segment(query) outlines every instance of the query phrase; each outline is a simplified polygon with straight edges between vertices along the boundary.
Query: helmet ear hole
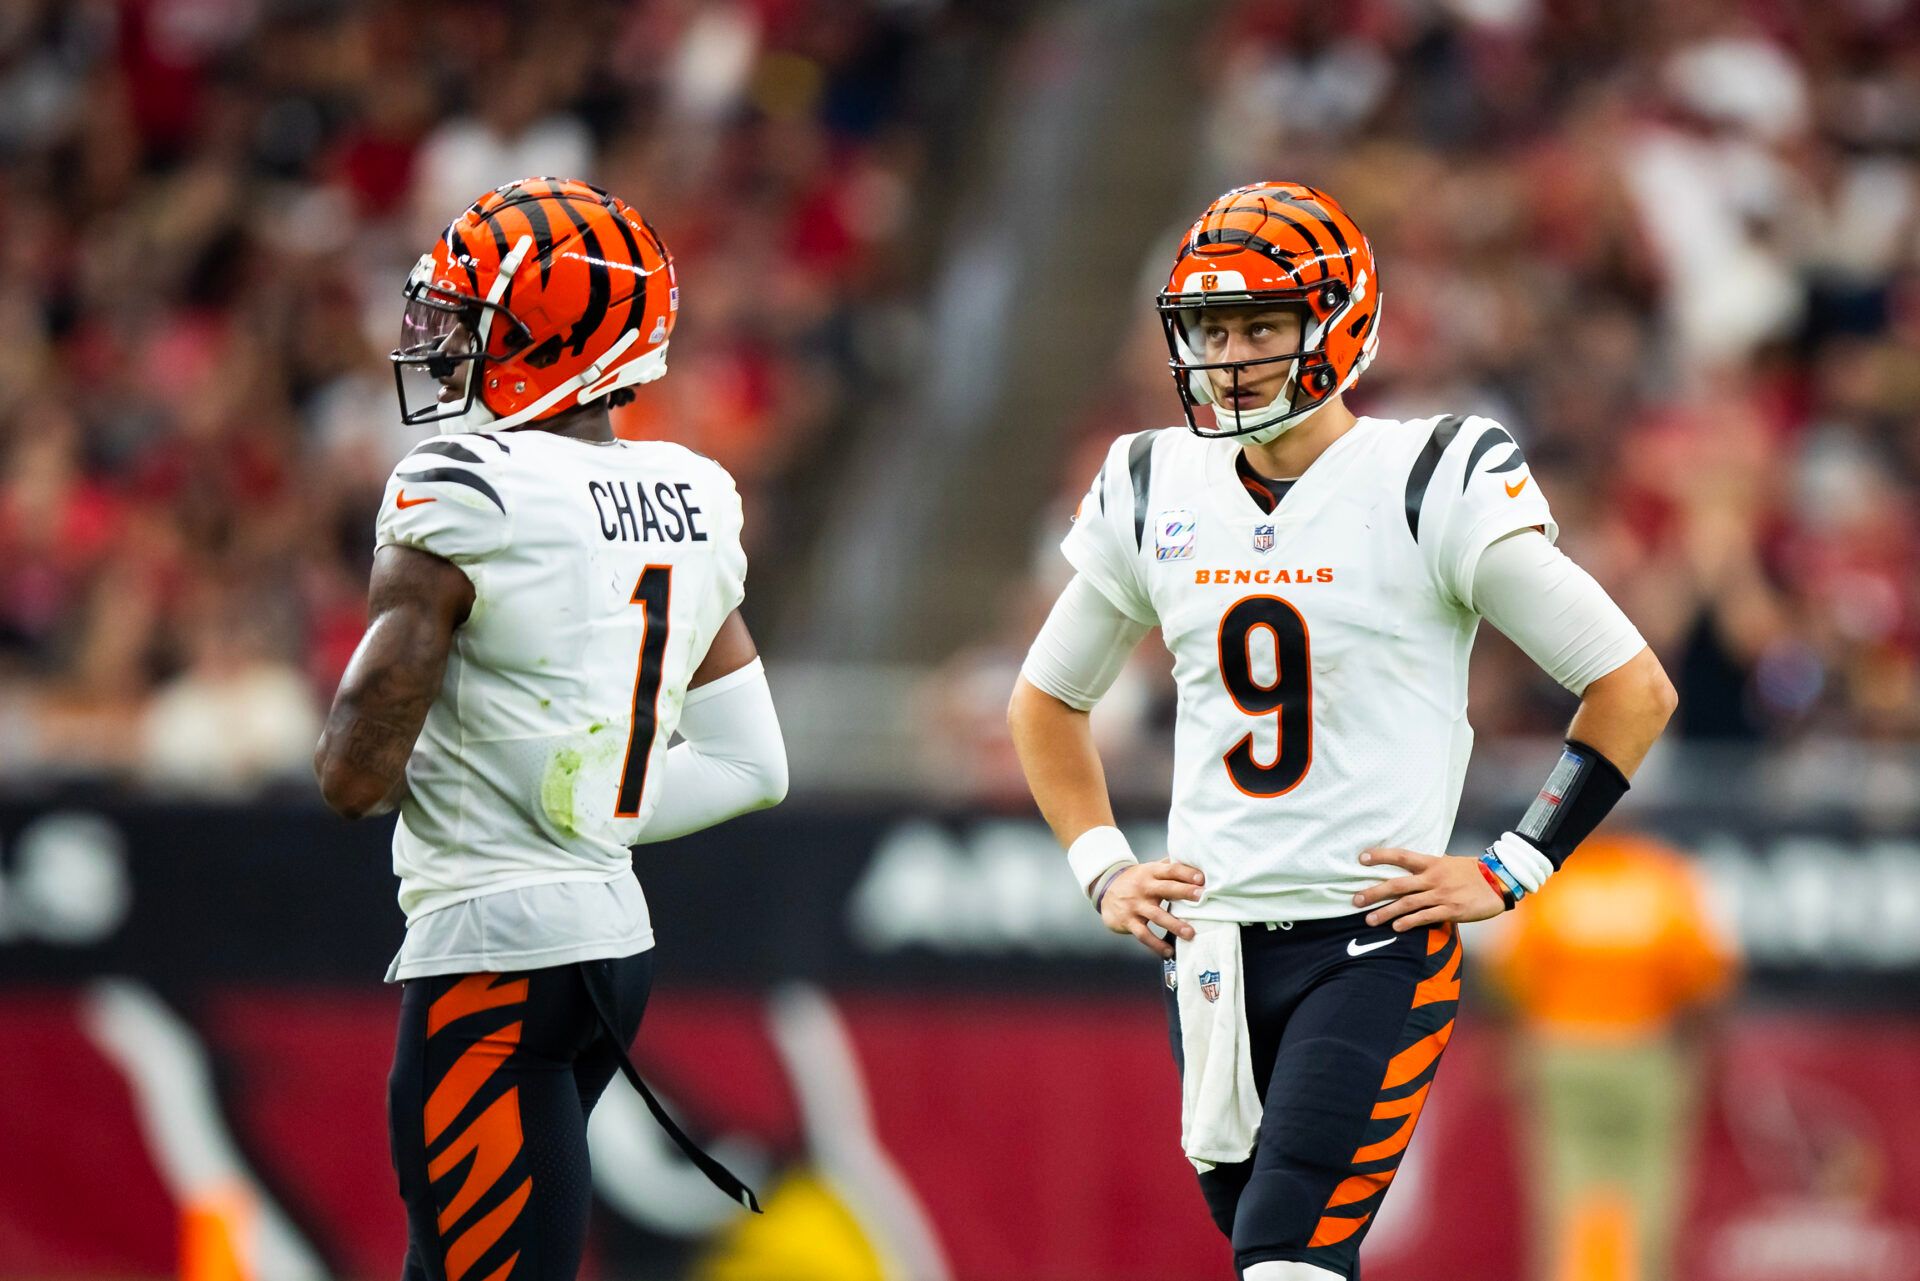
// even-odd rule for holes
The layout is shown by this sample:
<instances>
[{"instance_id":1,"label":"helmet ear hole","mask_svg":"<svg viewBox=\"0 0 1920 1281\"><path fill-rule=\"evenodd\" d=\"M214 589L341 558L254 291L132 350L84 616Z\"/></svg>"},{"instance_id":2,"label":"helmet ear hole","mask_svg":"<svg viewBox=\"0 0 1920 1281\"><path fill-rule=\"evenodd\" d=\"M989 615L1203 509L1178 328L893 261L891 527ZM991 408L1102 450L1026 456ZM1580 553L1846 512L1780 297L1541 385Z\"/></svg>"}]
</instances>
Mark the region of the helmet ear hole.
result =
<instances>
[{"instance_id":1,"label":"helmet ear hole","mask_svg":"<svg viewBox=\"0 0 1920 1281\"><path fill-rule=\"evenodd\" d=\"M547 368L555 363L561 353L563 342L561 335L555 333L523 357L525 363L535 368Z\"/></svg>"}]
</instances>

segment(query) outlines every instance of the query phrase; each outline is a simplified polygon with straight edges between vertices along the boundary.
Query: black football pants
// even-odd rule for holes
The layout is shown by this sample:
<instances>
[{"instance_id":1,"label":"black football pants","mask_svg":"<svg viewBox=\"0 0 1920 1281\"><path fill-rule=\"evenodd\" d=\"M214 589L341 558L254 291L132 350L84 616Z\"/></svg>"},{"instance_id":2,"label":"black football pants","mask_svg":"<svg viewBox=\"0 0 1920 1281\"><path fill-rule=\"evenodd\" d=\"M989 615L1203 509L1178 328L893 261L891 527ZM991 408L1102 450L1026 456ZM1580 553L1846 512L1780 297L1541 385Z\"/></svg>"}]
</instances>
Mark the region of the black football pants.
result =
<instances>
[{"instance_id":1,"label":"black football pants","mask_svg":"<svg viewBox=\"0 0 1920 1281\"><path fill-rule=\"evenodd\" d=\"M1241 927L1243 978L1253 1074L1264 1106L1256 1144L1248 1161L1215 1167L1199 1178L1214 1223L1231 1239L1237 1269L1268 1260L1300 1261L1357 1281L1359 1246L1400 1164L1450 1035L1459 996L1462 951L1457 928L1448 924L1395 934L1389 926L1371 927L1358 915L1281 927L1256 924ZM1174 992L1166 992L1175 1062L1185 1066Z\"/></svg>"},{"instance_id":2,"label":"black football pants","mask_svg":"<svg viewBox=\"0 0 1920 1281\"><path fill-rule=\"evenodd\" d=\"M583 1251L592 1190L586 1132L588 1116L619 1067L621 1050L637 1033L653 977L650 951L631 956L514 973L455 975L409 980L404 985L395 1059L389 1083L389 1122L393 1156L410 1227L404 1281L574 1281ZM622 1040L619 1046L608 1036L587 986L597 982Z\"/></svg>"}]
</instances>

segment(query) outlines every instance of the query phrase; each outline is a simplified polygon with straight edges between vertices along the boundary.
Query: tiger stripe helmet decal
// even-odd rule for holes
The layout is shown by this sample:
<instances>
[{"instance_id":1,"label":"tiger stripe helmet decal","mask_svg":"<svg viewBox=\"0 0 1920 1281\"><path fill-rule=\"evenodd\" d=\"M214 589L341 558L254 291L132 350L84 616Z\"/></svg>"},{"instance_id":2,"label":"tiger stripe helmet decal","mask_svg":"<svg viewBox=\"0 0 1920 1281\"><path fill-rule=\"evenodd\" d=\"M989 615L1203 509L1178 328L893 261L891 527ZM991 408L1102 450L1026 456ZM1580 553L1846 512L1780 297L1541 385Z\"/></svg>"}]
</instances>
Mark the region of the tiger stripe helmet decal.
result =
<instances>
[{"instance_id":1,"label":"tiger stripe helmet decal","mask_svg":"<svg viewBox=\"0 0 1920 1281\"><path fill-rule=\"evenodd\" d=\"M405 423L427 423L462 417L478 406L495 427L514 427L562 413L624 386L653 380L664 374L666 349L680 307L672 256L653 227L626 203L588 182L528 177L487 192L453 221L415 267L406 284L407 309L400 348L392 353ZM432 403L421 405L403 375L425 371L434 380Z\"/></svg>"},{"instance_id":2,"label":"tiger stripe helmet decal","mask_svg":"<svg viewBox=\"0 0 1920 1281\"><path fill-rule=\"evenodd\" d=\"M1263 442L1274 438L1352 385L1370 362L1377 347L1381 294L1371 243L1335 200L1315 188L1288 182L1262 182L1230 190L1214 201L1184 234L1165 286L1156 300L1170 354L1169 366L1192 432L1206 437L1241 437ZM1194 335L1205 309L1253 305L1295 307L1302 315L1302 338L1297 351L1263 359L1206 364ZM1208 371L1230 368L1236 383L1245 367L1271 361L1292 361L1289 377L1272 403L1262 408L1238 411L1216 404ZM1216 426L1202 428L1193 412L1200 405L1214 405Z\"/></svg>"}]
</instances>

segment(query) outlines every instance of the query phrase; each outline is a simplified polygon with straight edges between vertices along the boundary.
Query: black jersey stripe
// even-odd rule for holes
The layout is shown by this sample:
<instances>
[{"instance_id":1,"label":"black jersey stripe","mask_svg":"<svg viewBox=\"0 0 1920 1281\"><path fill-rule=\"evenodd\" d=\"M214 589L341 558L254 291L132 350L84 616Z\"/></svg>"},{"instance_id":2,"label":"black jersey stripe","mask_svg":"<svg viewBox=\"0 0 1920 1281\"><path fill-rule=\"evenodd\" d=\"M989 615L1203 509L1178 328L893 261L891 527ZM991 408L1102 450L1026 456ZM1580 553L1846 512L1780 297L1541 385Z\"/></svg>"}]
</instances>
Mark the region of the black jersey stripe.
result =
<instances>
[{"instance_id":1,"label":"black jersey stripe","mask_svg":"<svg viewBox=\"0 0 1920 1281\"><path fill-rule=\"evenodd\" d=\"M1443 453L1452 442L1465 419L1465 415L1449 415L1436 424L1428 441L1416 459L1409 475L1405 492L1405 510L1410 533L1417 543L1421 511L1428 488Z\"/></svg>"},{"instance_id":2,"label":"black jersey stripe","mask_svg":"<svg viewBox=\"0 0 1920 1281\"><path fill-rule=\"evenodd\" d=\"M485 461L480 456L461 444L448 440L434 439L422 443L409 452L409 457L424 453L439 454L459 461L480 464Z\"/></svg>"},{"instance_id":3,"label":"black jersey stripe","mask_svg":"<svg viewBox=\"0 0 1920 1281\"><path fill-rule=\"evenodd\" d=\"M479 438L487 440L496 446L505 454L510 454L511 450L507 443L491 433L476 432L471 434Z\"/></svg>"},{"instance_id":4,"label":"black jersey stripe","mask_svg":"<svg viewBox=\"0 0 1920 1281\"><path fill-rule=\"evenodd\" d=\"M1461 488L1463 493L1481 459L1494 448L1503 443L1515 446L1514 453L1507 460L1491 469L1491 473L1511 471L1520 465L1520 451L1512 436L1502 427L1494 426L1481 435L1474 445L1468 457Z\"/></svg>"},{"instance_id":5,"label":"black jersey stripe","mask_svg":"<svg viewBox=\"0 0 1920 1281\"><path fill-rule=\"evenodd\" d=\"M462 468L450 467L439 467L420 472L399 474L398 479L410 482L443 482L463 485L473 489L494 503L505 514L504 504L495 488L483 478Z\"/></svg>"},{"instance_id":6,"label":"black jersey stripe","mask_svg":"<svg viewBox=\"0 0 1920 1281\"><path fill-rule=\"evenodd\" d=\"M1129 448L1128 467L1134 501L1134 518L1137 548L1144 549L1144 533L1146 529L1152 464L1152 447L1157 431L1145 431L1136 436Z\"/></svg>"}]
</instances>

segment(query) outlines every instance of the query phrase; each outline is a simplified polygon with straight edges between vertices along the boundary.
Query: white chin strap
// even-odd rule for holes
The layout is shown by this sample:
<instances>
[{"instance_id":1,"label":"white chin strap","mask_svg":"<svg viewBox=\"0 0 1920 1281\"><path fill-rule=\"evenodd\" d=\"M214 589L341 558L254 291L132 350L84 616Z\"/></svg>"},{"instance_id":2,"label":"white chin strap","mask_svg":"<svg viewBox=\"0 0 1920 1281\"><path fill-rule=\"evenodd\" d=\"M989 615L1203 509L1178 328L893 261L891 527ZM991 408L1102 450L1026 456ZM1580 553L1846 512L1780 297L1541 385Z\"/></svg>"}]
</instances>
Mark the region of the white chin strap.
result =
<instances>
[{"instance_id":1,"label":"white chin strap","mask_svg":"<svg viewBox=\"0 0 1920 1281\"><path fill-rule=\"evenodd\" d=\"M1220 431L1232 434L1235 439L1255 444L1269 443L1312 417L1319 407L1283 421L1272 421L1287 412L1293 384L1292 374L1268 405L1248 410L1236 410L1216 404L1212 405L1217 427Z\"/></svg>"}]
</instances>

